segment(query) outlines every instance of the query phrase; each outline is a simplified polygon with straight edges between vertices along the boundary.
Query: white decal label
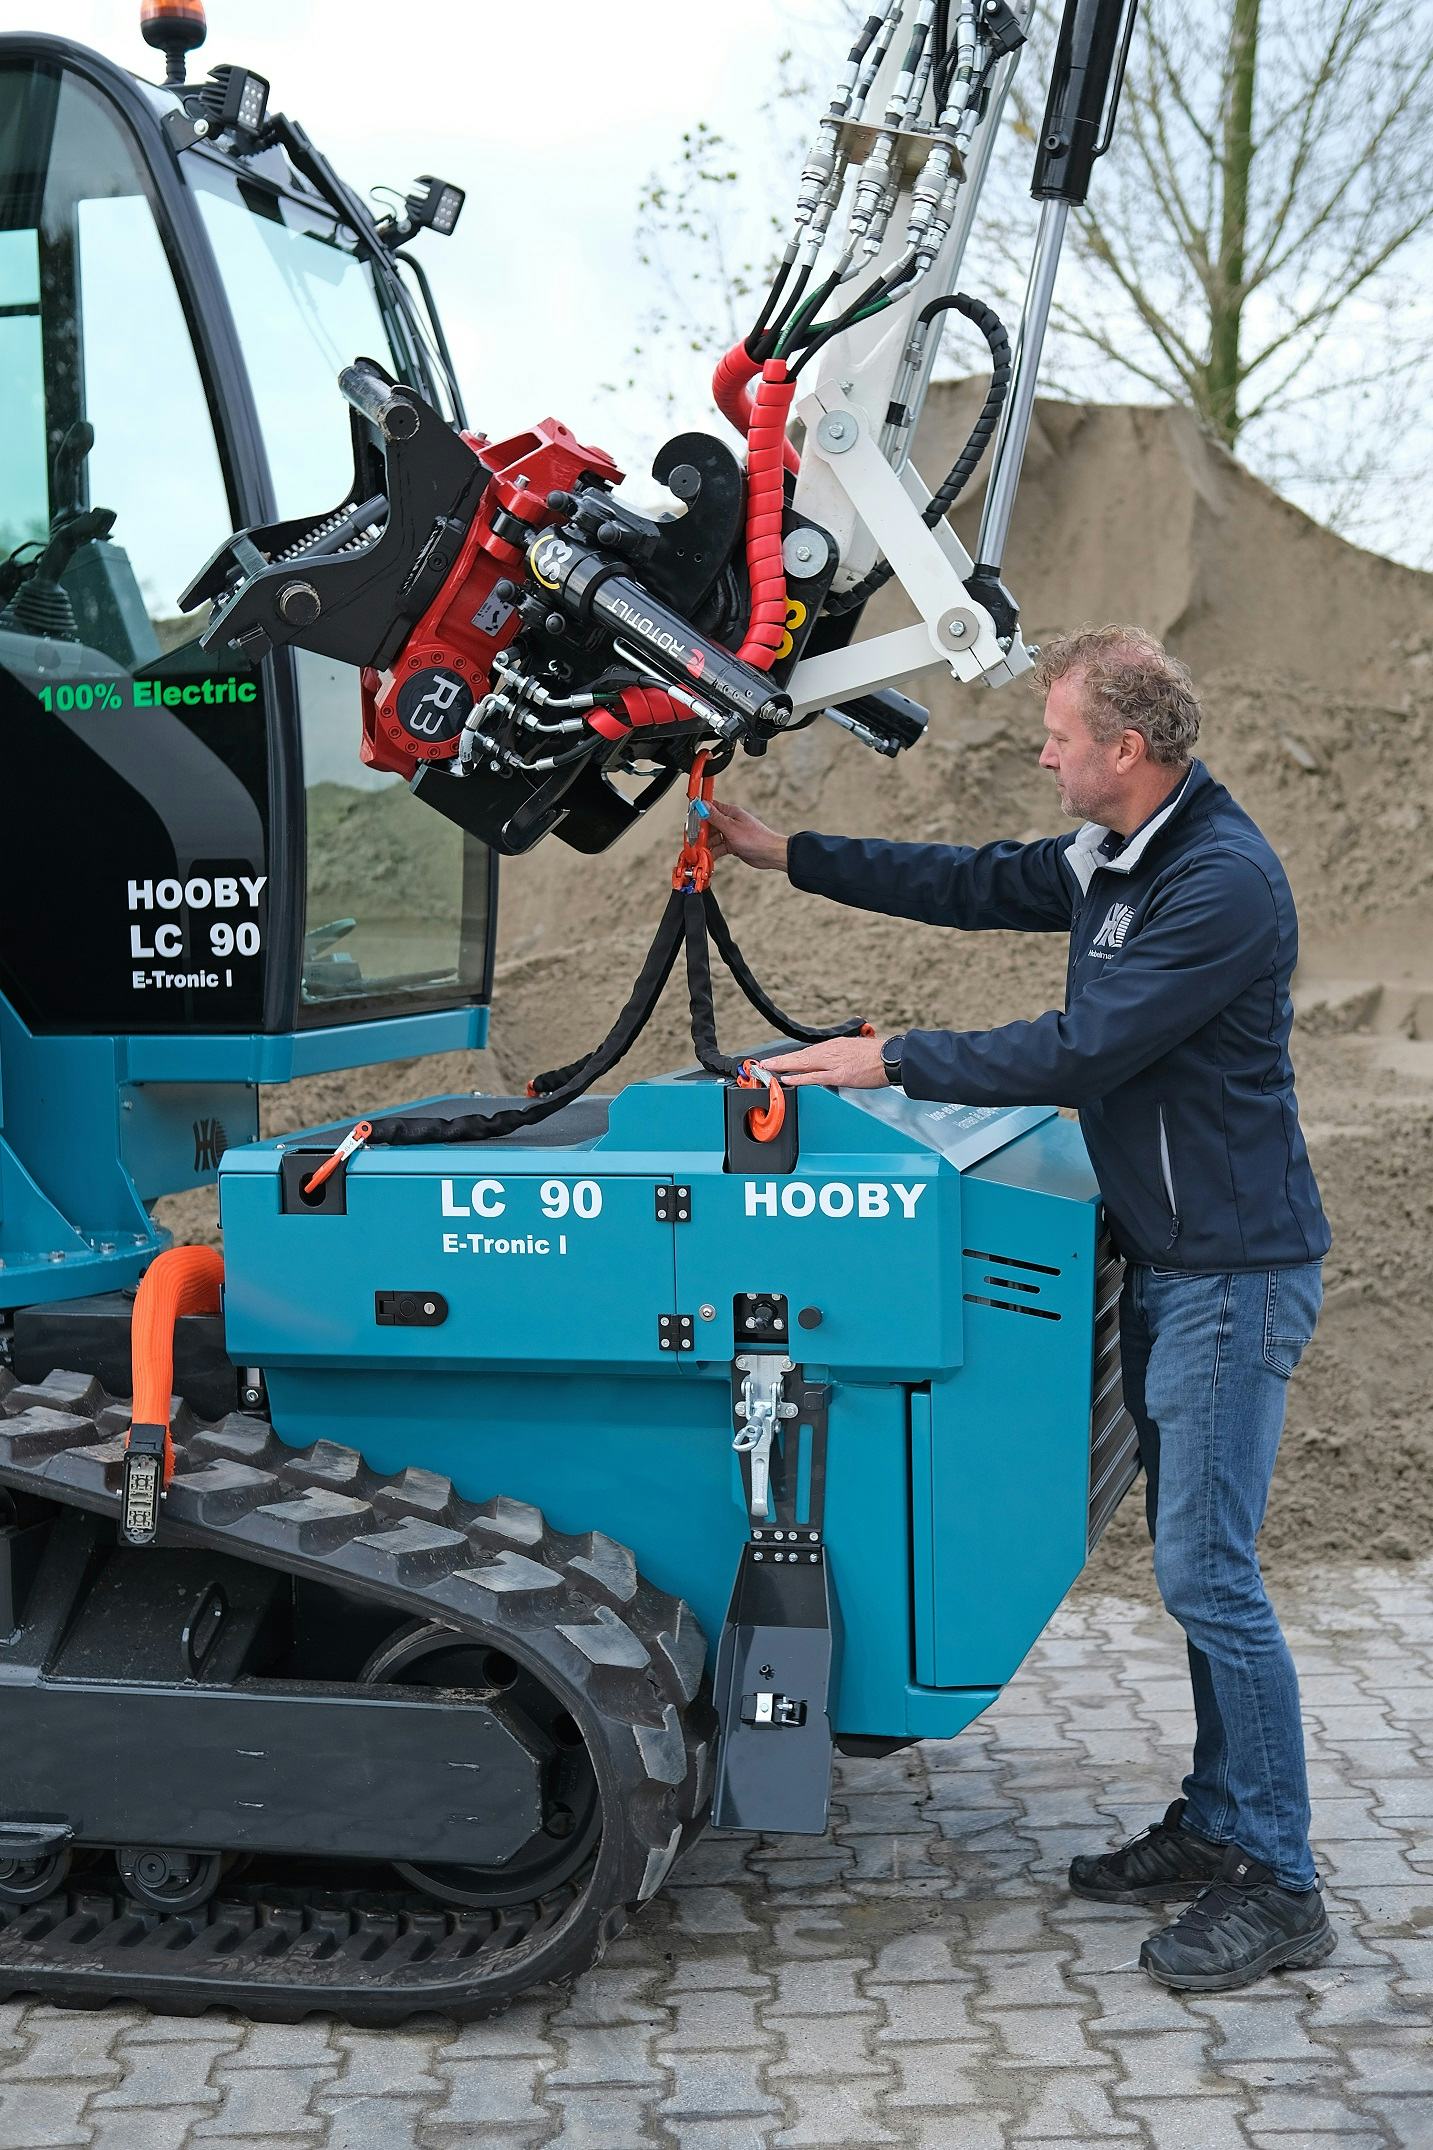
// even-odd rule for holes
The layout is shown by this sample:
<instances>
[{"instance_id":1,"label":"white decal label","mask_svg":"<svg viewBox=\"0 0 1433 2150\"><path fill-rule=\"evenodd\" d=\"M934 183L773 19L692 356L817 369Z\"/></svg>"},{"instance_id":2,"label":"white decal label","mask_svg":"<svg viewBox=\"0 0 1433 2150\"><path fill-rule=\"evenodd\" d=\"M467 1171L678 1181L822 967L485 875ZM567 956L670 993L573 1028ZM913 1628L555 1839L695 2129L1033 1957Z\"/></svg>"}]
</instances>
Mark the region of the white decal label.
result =
<instances>
[{"instance_id":1,"label":"white decal label","mask_svg":"<svg viewBox=\"0 0 1433 2150\"><path fill-rule=\"evenodd\" d=\"M757 1182L749 1179L745 1184L745 1213L748 1217L784 1215L793 1219L818 1215L833 1219L847 1218L870 1219L897 1215L910 1222L928 1182L902 1183L828 1181L820 1184L799 1180Z\"/></svg>"},{"instance_id":2,"label":"white decal label","mask_svg":"<svg viewBox=\"0 0 1433 2150\"><path fill-rule=\"evenodd\" d=\"M134 991L233 987L236 958L257 958L262 946L262 916L232 918L218 914L247 910L261 915L267 875L193 875L188 877L128 878L130 979Z\"/></svg>"},{"instance_id":3,"label":"white decal label","mask_svg":"<svg viewBox=\"0 0 1433 2150\"><path fill-rule=\"evenodd\" d=\"M601 1216L603 1205L602 1183L589 1179L574 1181L521 1179L511 1183L491 1177L470 1181L445 1178L440 1181L440 1213L445 1219L466 1218L488 1220L489 1231L443 1232L441 1244L443 1253L489 1256L568 1255L569 1233L545 1234L521 1228L522 1212L535 1206L543 1223L589 1222ZM500 1236L491 1231L492 1220L505 1220Z\"/></svg>"}]
</instances>

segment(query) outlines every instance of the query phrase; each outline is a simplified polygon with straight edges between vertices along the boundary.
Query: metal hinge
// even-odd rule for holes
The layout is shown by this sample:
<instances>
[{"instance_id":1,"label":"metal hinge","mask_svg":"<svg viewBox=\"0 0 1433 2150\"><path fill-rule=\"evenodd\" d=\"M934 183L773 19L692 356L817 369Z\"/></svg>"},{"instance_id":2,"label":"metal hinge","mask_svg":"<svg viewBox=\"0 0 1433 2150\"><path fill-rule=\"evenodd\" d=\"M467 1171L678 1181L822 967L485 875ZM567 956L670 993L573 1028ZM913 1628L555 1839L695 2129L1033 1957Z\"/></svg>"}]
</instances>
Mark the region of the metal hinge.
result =
<instances>
[{"instance_id":1,"label":"metal hinge","mask_svg":"<svg viewBox=\"0 0 1433 2150\"><path fill-rule=\"evenodd\" d=\"M671 1352L685 1352L694 1349L694 1317L682 1314L670 1314L658 1316L658 1336L659 1348Z\"/></svg>"},{"instance_id":2,"label":"metal hinge","mask_svg":"<svg viewBox=\"0 0 1433 2150\"><path fill-rule=\"evenodd\" d=\"M691 1186L660 1183L655 1187L655 1218L658 1223L685 1223L692 1220Z\"/></svg>"}]
</instances>

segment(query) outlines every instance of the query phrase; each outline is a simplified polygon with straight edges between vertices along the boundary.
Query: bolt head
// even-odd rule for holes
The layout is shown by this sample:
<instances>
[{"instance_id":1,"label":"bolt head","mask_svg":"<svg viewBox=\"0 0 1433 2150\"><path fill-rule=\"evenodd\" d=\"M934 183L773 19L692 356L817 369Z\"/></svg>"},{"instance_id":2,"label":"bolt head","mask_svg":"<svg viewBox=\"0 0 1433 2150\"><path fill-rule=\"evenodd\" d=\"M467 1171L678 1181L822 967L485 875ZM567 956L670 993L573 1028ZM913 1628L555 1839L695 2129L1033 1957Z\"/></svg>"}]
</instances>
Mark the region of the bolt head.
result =
<instances>
[{"instance_id":1,"label":"bolt head","mask_svg":"<svg viewBox=\"0 0 1433 2150\"><path fill-rule=\"evenodd\" d=\"M716 1309L714 1305L707 1303L699 1307L699 1318L706 1322L714 1321L716 1314Z\"/></svg>"}]
</instances>

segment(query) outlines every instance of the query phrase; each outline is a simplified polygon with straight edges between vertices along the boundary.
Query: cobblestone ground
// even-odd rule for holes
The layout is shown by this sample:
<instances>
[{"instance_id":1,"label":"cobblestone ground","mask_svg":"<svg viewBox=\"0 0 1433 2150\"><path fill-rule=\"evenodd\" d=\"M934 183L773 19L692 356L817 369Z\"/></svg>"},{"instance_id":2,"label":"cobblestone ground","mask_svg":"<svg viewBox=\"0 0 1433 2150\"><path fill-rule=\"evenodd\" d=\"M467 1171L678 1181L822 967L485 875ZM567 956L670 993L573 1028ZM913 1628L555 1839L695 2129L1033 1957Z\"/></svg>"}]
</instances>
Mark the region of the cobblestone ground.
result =
<instances>
[{"instance_id":1,"label":"cobblestone ground","mask_svg":"<svg viewBox=\"0 0 1433 2150\"><path fill-rule=\"evenodd\" d=\"M639 1925L569 1997L533 1996L493 2023L457 2027L429 2018L396 2032L360 2032L317 2018L293 2027L249 2025L218 2014L176 2022L121 2009L95 2016L12 2002L0 2007L0 2150L457 2150L470 2144L578 2150L861 2150L885 2144L932 2150L1089 2150L1108 2141L1138 2150L1430 2150L1433 2127L1433 1569L1361 1576L1287 1611L1304 1682L1318 1853L1341 1943L1329 1963L1231 1996L1182 1999L1154 1987L1135 1965L1148 1915L1074 1901L1062 1887L1067 1859L1143 1827L1176 1790L1191 1732L1180 1638L1164 1618L1109 1600L1065 1609L995 1709L956 1741L840 1767L830 1839L706 1838Z\"/></svg>"}]
</instances>

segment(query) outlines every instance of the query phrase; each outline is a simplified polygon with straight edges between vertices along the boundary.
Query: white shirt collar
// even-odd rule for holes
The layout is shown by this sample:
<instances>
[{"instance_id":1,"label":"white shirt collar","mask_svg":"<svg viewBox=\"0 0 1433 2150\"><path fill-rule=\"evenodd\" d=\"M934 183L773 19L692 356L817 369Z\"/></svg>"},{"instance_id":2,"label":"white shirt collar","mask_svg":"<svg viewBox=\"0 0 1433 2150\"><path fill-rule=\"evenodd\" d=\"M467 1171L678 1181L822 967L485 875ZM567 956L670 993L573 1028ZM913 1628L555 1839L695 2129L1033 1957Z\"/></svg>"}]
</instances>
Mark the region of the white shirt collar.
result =
<instances>
[{"instance_id":1,"label":"white shirt collar","mask_svg":"<svg viewBox=\"0 0 1433 2150\"><path fill-rule=\"evenodd\" d=\"M1101 847L1112 832L1107 826L1089 822L1082 824L1065 854L1066 861L1079 882L1082 892L1086 892L1096 870L1128 874L1138 863L1150 841L1176 811L1194 774L1196 765L1192 764L1184 780L1166 802L1133 834L1120 852L1114 857L1101 856Z\"/></svg>"}]
</instances>

